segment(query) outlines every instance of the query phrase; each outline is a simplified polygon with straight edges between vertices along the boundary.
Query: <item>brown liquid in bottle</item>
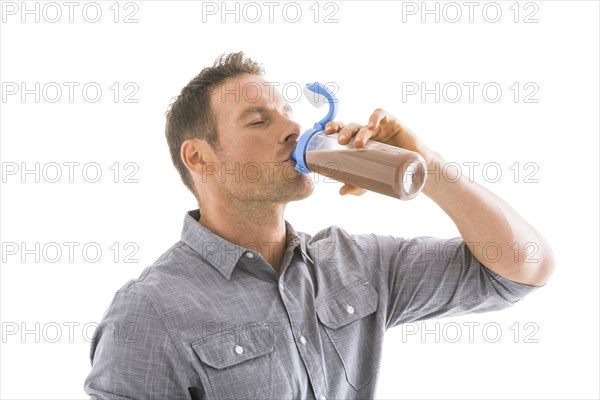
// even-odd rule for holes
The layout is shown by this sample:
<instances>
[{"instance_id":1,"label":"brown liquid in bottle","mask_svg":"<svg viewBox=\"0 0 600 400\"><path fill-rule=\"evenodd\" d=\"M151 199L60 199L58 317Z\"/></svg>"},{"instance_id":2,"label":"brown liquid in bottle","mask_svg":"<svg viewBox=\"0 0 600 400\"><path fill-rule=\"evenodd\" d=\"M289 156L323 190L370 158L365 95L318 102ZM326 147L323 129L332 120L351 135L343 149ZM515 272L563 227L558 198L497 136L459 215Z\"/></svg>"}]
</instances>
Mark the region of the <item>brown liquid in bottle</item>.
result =
<instances>
[{"instance_id":1,"label":"brown liquid in bottle","mask_svg":"<svg viewBox=\"0 0 600 400\"><path fill-rule=\"evenodd\" d=\"M426 169L415 153L400 154L374 148L355 148L352 149L320 150L308 151L305 155L306 162L310 170L338 181L403 200L414 198L420 191L426 178Z\"/></svg>"}]
</instances>

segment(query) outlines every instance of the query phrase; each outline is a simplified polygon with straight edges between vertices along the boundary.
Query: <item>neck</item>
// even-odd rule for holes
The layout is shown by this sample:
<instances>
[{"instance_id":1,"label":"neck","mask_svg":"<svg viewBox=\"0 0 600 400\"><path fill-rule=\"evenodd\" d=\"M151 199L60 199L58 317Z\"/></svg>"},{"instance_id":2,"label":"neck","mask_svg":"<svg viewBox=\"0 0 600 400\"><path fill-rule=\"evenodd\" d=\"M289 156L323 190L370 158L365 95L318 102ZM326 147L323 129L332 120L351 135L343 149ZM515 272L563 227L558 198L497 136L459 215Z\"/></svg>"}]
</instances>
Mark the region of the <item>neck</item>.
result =
<instances>
[{"instance_id":1,"label":"neck","mask_svg":"<svg viewBox=\"0 0 600 400\"><path fill-rule=\"evenodd\" d=\"M216 234L229 241L259 252L278 274L286 246L286 229L284 217L285 204L260 201L252 201L233 199L227 199L227 201L209 202L202 201L200 223Z\"/></svg>"}]
</instances>

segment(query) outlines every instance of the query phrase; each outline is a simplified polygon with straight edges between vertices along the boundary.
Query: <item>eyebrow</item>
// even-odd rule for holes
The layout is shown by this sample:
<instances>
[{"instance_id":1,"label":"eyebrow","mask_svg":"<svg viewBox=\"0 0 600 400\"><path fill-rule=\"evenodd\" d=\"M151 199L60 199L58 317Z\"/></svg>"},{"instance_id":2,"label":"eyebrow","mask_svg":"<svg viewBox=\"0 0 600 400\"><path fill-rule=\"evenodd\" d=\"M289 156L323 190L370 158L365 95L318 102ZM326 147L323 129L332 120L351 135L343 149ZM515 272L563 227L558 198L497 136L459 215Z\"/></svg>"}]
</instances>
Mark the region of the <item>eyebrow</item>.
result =
<instances>
[{"instance_id":1,"label":"eyebrow","mask_svg":"<svg viewBox=\"0 0 600 400\"><path fill-rule=\"evenodd\" d=\"M249 107L243 111L237 119L239 121L254 113L268 113L271 109L268 108L263 106L251 106L253 107ZM293 111L292 107L288 104L285 104L283 108L283 112L291 114Z\"/></svg>"}]
</instances>

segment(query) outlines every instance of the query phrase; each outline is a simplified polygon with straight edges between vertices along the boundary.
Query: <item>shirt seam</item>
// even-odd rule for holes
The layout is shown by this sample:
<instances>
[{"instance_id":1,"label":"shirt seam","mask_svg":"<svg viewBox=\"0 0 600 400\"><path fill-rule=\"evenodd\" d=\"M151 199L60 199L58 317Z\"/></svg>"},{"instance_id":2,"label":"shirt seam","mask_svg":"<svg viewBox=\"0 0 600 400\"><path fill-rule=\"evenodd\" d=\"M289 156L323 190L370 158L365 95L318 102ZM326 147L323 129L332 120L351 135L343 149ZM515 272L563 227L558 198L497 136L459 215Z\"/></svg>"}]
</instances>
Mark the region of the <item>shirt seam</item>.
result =
<instances>
[{"instance_id":1,"label":"shirt seam","mask_svg":"<svg viewBox=\"0 0 600 400\"><path fill-rule=\"evenodd\" d=\"M543 287L541 286L537 286L523 283L515 281L500 274L485 265L478 260L477 260L481 265L483 267L487 270L494 279L494 280L499 282L504 285L504 284L508 283L509 284L513 284L523 286L529 288L534 288Z\"/></svg>"},{"instance_id":2,"label":"shirt seam","mask_svg":"<svg viewBox=\"0 0 600 400\"><path fill-rule=\"evenodd\" d=\"M181 248L184 243L180 241L172 245L172 248L162 255L151 265L142 272L141 276L137 279L133 279L121 289L116 293L128 293L135 294L139 296L144 296L138 294L134 292L126 292L127 289L131 288L134 283L139 282L143 282L154 268L158 264L164 260L176 250Z\"/></svg>"},{"instance_id":3,"label":"shirt seam","mask_svg":"<svg viewBox=\"0 0 600 400\"><path fill-rule=\"evenodd\" d=\"M322 306L322 304L327 304L331 299L335 299L340 296L352 289L353 289L358 286L363 285L364 285L365 282L369 282L362 279L357 281L353 282L331 294L321 299L317 302L315 302L315 305ZM375 292L377 293L376 289Z\"/></svg>"},{"instance_id":4,"label":"shirt seam","mask_svg":"<svg viewBox=\"0 0 600 400\"><path fill-rule=\"evenodd\" d=\"M172 252L178 249L180 249L184 242L180 240L181 241L179 241L173 245L171 249L160 257L155 261L155 264L160 262L167 258Z\"/></svg>"}]
</instances>

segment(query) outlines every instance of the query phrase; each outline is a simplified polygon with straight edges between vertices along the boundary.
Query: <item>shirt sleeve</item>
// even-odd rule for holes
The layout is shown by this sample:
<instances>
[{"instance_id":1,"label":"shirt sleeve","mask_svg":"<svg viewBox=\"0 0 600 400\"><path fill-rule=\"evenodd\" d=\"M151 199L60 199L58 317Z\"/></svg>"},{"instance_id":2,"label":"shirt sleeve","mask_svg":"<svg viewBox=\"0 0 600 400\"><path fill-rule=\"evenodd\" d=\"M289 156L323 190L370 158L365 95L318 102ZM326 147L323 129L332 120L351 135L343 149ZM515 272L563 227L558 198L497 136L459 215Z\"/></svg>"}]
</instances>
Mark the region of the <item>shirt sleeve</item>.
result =
<instances>
[{"instance_id":1,"label":"shirt sleeve","mask_svg":"<svg viewBox=\"0 0 600 400\"><path fill-rule=\"evenodd\" d=\"M487 268L476 259L461 238L445 239L422 237L407 239L371 234L353 236L365 252L375 279L379 281L380 295L387 298L385 311L386 327L390 328L400 324L440 317L456 316L469 313L479 313L503 309L511 306L539 287L519 283L508 279Z\"/></svg>"},{"instance_id":2,"label":"shirt sleeve","mask_svg":"<svg viewBox=\"0 0 600 400\"><path fill-rule=\"evenodd\" d=\"M189 399L187 373L183 367L179 354L154 306L141 295L123 292L118 292L93 337L91 348L92 369L85 382L84 389L91 399L97 400L104 399L142 399L146 400L157 399Z\"/></svg>"}]
</instances>

